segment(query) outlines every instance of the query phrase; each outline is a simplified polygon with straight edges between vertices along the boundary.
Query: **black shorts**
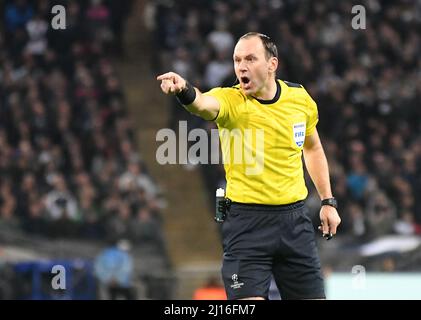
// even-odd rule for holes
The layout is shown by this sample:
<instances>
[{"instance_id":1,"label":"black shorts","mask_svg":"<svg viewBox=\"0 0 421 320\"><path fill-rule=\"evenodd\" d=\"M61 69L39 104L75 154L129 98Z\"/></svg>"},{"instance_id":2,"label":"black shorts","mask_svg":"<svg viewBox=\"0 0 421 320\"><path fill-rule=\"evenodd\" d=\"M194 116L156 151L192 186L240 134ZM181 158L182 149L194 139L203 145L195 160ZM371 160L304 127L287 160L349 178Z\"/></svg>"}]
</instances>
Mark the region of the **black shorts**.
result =
<instances>
[{"instance_id":1,"label":"black shorts","mask_svg":"<svg viewBox=\"0 0 421 320\"><path fill-rule=\"evenodd\" d=\"M318 253L315 240L315 233L311 220L308 216L304 201L284 206L255 205L232 203L222 227L224 256L222 270L222 275L228 299L239 299L247 297L261 297L268 299L269 288L272 274L283 299L320 299L325 298L324 285Z\"/></svg>"}]
</instances>

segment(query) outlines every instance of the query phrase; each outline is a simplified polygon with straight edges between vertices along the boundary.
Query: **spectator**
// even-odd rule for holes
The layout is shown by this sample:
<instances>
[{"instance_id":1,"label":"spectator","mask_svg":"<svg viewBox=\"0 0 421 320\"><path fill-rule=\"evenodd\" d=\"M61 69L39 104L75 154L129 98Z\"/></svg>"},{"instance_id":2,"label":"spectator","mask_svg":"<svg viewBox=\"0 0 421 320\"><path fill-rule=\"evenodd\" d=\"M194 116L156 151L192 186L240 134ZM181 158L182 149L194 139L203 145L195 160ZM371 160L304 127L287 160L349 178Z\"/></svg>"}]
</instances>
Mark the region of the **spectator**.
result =
<instances>
[{"instance_id":1,"label":"spectator","mask_svg":"<svg viewBox=\"0 0 421 320\"><path fill-rule=\"evenodd\" d=\"M112 241L116 241L116 239L125 238L129 238L130 234L130 226L132 213L129 205L124 202L119 202L117 205L116 211L111 212L111 216L108 219L106 227L106 235L108 236L108 240Z\"/></svg>"},{"instance_id":2,"label":"spectator","mask_svg":"<svg viewBox=\"0 0 421 320\"><path fill-rule=\"evenodd\" d=\"M29 36L29 40L26 49L30 54L38 56L42 56L47 48L47 43L46 34L48 29L48 25L46 21L44 21L39 13L38 13L26 24L26 28Z\"/></svg>"},{"instance_id":3,"label":"spectator","mask_svg":"<svg viewBox=\"0 0 421 320\"><path fill-rule=\"evenodd\" d=\"M49 219L53 220L64 219L69 219L73 221L79 220L77 208L77 203L75 199L68 189L65 181L63 176L58 175L53 178L53 190L48 193L46 197L46 207Z\"/></svg>"},{"instance_id":4,"label":"spectator","mask_svg":"<svg viewBox=\"0 0 421 320\"><path fill-rule=\"evenodd\" d=\"M5 9L5 20L6 30L11 33L15 32L19 28L24 27L26 23L30 20L33 15L33 10L32 5L28 4L26 0L19 0L17 1L9 2Z\"/></svg>"},{"instance_id":5,"label":"spectator","mask_svg":"<svg viewBox=\"0 0 421 320\"><path fill-rule=\"evenodd\" d=\"M166 248L164 238L161 232L159 223L153 217L150 210L147 208L140 208L136 216L132 220L130 224L130 233L132 241L136 244L141 248L147 248L151 252L159 252L161 256L166 256Z\"/></svg>"},{"instance_id":6,"label":"spectator","mask_svg":"<svg viewBox=\"0 0 421 320\"><path fill-rule=\"evenodd\" d=\"M94 267L94 272L100 283L107 292L107 299L115 300L120 298L128 300L132 300L136 298L136 294L133 282L134 272L133 259L130 253L130 243L126 240L120 239L115 246L112 246L105 249L99 254L95 260Z\"/></svg>"},{"instance_id":7,"label":"spectator","mask_svg":"<svg viewBox=\"0 0 421 320\"><path fill-rule=\"evenodd\" d=\"M369 197L373 199L368 203L367 213L366 211L367 219L367 226L369 230L369 234L374 238L389 234L393 232L393 228L397 220L396 211L393 205L383 192L379 191Z\"/></svg>"}]
</instances>

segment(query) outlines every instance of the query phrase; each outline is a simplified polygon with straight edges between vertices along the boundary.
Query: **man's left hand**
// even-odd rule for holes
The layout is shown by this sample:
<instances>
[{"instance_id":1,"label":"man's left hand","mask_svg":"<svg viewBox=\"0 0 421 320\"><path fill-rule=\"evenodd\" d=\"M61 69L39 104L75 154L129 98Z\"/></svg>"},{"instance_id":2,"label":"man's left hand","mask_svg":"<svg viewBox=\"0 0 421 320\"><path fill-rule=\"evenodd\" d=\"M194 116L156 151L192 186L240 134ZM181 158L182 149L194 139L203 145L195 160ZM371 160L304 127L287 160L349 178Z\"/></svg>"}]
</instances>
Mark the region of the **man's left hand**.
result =
<instances>
[{"instance_id":1,"label":"man's left hand","mask_svg":"<svg viewBox=\"0 0 421 320\"><path fill-rule=\"evenodd\" d=\"M321 207L320 214L321 225L318 229L322 231L323 237L326 237L328 241L330 239L336 234L338 225L342 222L337 211L334 207L327 205L325 205Z\"/></svg>"}]
</instances>

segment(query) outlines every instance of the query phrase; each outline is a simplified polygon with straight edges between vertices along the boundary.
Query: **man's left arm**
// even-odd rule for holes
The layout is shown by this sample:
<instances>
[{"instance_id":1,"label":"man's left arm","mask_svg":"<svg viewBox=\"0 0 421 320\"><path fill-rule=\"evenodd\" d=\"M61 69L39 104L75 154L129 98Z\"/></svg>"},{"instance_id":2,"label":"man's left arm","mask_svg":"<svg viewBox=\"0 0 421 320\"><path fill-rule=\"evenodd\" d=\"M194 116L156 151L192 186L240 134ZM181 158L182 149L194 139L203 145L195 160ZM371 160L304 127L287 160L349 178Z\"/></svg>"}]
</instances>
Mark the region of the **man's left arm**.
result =
<instances>
[{"instance_id":1,"label":"man's left arm","mask_svg":"<svg viewBox=\"0 0 421 320\"><path fill-rule=\"evenodd\" d=\"M307 136L306 137L303 150L305 164L308 172L317 190L321 200L327 199L333 197L331 189L329 174L328 164L319 136L317 130L314 129L313 133ZM320 219L322 224L320 228L324 235L331 233L332 235L336 234L337 226L340 224L341 220L336 209L332 206L328 205L322 205L320 212Z\"/></svg>"}]
</instances>

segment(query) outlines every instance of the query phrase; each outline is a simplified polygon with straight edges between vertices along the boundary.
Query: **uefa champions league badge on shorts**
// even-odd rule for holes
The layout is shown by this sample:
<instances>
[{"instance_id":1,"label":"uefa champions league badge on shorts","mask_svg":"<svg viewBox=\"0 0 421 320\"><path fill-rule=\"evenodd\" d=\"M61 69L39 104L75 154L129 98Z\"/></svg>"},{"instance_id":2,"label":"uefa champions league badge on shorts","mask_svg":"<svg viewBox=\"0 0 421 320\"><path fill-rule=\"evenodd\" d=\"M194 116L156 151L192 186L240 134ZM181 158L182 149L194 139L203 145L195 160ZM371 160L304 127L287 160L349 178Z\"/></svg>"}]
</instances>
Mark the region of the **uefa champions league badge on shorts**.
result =
<instances>
[{"instance_id":1,"label":"uefa champions league badge on shorts","mask_svg":"<svg viewBox=\"0 0 421 320\"><path fill-rule=\"evenodd\" d=\"M298 147L302 147L304 143L305 139L306 123L304 122L301 122L293 124L293 132L294 140L295 142Z\"/></svg>"},{"instance_id":2,"label":"uefa champions league badge on shorts","mask_svg":"<svg viewBox=\"0 0 421 320\"><path fill-rule=\"evenodd\" d=\"M238 276L237 274L233 274L231 278L233 282L233 283L230 287L233 289L240 289L244 284L243 282L239 282L238 280Z\"/></svg>"}]
</instances>

